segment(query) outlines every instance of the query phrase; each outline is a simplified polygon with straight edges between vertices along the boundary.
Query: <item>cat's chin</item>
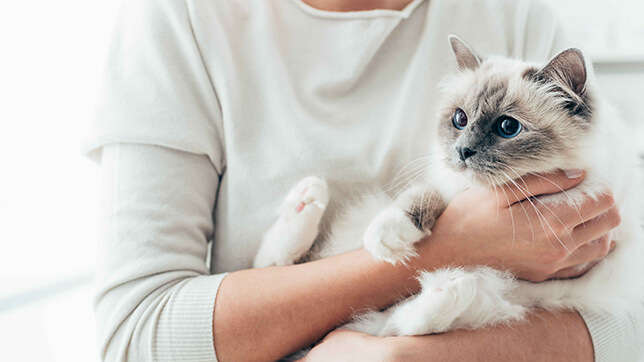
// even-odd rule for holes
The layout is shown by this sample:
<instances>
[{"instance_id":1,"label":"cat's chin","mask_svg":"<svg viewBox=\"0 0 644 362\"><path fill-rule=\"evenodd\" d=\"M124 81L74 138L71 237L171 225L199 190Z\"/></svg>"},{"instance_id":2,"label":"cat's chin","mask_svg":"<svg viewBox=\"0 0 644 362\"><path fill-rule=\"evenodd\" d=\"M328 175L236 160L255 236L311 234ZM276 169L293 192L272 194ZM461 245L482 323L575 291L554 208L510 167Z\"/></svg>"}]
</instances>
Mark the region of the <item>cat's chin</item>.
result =
<instances>
[{"instance_id":1,"label":"cat's chin","mask_svg":"<svg viewBox=\"0 0 644 362\"><path fill-rule=\"evenodd\" d=\"M482 187L494 186L495 185L488 176L482 174L476 171L469 167L463 166L457 166L455 168L457 172L466 182L469 187L475 186Z\"/></svg>"}]
</instances>

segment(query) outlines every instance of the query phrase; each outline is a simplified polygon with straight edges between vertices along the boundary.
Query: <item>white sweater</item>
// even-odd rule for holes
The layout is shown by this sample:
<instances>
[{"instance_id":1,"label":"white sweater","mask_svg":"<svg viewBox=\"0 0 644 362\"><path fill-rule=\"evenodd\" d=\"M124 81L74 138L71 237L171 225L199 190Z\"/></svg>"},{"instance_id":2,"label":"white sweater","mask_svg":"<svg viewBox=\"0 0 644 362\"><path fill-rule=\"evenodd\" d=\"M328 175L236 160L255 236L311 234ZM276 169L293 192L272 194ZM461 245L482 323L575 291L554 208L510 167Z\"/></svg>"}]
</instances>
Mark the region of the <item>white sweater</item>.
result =
<instances>
[{"instance_id":1,"label":"white sweater","mask_svg":"<svg viewBox=\"0 0 644 362\"><path fill-rule=\"evenodd\" d=\"M289 187L305 175L325 176L333 195L350 195L368 186L383 186L404 163L427 153L439 80L454 66L446 35L457 34L485 54L498 54L543 62L565 46L560 29L550 11L538 2L526 0L414 0L402 11L384 10L338 13L315 10L299 0L125 0L109 56L97 114L84 151L103 166L103 177L96 302L101 354L105 360L216 360L212 337L213 309L217 288L227 272L251 267L262 234L275 219L275 211ZM644 335L642 319L617 313L609 316L584 316L594 341L597 360L633 360ZM332 202L326 214L330 216L336 211Z\"/></svg>"}]
</instances>

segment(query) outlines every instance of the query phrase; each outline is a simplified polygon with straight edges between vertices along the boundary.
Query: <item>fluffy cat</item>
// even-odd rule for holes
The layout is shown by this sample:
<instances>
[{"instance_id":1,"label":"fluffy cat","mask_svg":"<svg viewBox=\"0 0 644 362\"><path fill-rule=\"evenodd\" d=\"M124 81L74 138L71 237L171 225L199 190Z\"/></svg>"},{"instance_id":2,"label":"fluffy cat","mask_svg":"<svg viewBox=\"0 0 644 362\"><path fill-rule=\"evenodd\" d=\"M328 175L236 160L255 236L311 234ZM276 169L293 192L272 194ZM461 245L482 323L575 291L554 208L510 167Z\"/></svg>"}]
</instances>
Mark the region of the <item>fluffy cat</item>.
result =
<instances>
[{"instance_id":1,"label":"fluffy cat","mask_svg":"<svg viewBox=\"0 0 644 362\"><path fill-rule=\"evenodd\" d=\"M536 307L552 310L572 309L594 311L627 308L643 295L636 280L641 276L644 244L638 222L639 198L635 195L636 155L625 135L629 131L619 120L616 113L598 94L588 76L584 58L579 50L569 49L559 53L545 67L505 58L481 58L459 38L451 36L449 40L458 65L458 71L448 77L443 85L438 118L438 135L434 157L440 160L430 173L448 173L447 179L439 184L430 185L431 174L424 181L408 188L393 200L381 193L367 194L360 202L347 208L333 224L328 235L318 235L318 226L329 200L328 190L324 181L316 177L306 177L291 190L280 209L278 220L267 232L255 260L255 266L286 265L325 257L364 247L377 259L393 263L402 262L415 255L414 243L430 234L435 221L455 194L467 188L500 185L533 173L545 173L557 170L585 169L588 174L581 184L565 193L540 197L534 201L550 205L561 203L577 204L587 197L595 198L610 186L620 207L623 223L612 233L619 246L581 278L533 283L516 280L510 273L483 266L468 268L450 268L420 274L421 292L383 311L373 311L357 317L347 328L379 336L431 334L462 328L474 329L521 319L530 309Z\"/></svg>"}]
</instances>

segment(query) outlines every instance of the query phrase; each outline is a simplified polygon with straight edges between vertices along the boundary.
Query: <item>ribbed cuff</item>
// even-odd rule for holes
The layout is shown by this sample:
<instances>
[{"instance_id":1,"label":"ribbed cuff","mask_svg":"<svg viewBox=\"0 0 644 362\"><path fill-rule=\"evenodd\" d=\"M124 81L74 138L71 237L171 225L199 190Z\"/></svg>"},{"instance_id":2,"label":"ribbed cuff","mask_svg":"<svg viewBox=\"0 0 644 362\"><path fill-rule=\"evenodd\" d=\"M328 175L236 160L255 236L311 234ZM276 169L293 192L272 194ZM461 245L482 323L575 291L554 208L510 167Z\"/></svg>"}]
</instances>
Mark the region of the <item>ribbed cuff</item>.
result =
<instances>
[{"instance_id":1,"label":"ribbed cuff","mask_svg":"<svg viewBox=\"0 0 644 362\"><path fill-rule=\"evenodd\" d=\"M592 338L596 362L612 362L643 361L642 351L644 353L644 340L639 340L643 337L644 331L643 322L636 312L629 313L624 311L619 311L609 314L600 314L580 311L580 314L584 320Z\"/></svg>"},{"instance_id":2,"label":"ribbed cuff","mask_svg":"<svg viewBox=\"0 0 644 362\"><path fill-rule=\"evenodd\" d=\"M216 295L220 284L226 274L217 274L192 278L177 286L177 290L172 293L163 305L156 330L156 336L154 344L151 348L152 360L157 361L206 361L211 362L217 360L213 342L213 311Z\"/></svg>"}]
</instances>

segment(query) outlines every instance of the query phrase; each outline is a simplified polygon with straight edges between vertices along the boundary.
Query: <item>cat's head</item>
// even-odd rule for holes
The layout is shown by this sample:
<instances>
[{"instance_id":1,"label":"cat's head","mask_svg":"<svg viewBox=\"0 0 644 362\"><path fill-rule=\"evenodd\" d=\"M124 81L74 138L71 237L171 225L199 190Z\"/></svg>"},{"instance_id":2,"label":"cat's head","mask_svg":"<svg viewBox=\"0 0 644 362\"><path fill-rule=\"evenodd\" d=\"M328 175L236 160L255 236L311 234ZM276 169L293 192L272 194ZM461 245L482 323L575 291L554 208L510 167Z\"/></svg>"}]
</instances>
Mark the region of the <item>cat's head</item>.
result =
<instances>
[{"instance_id":1,"label":"cat's head","mask_svg":"<svg viewBox=\"0 0 644 362\"><path fill-rule=\"evenodd\" d=\"M439 114L438 130L439 146L443 158L453 170L464 173L474 182L480 184L501 184L529 173L549 172L558 169L575 168L583 157L591 136L594 120L594 104L587 88L587 71L582 53L576 49L569 49L560 53L545 65L540 66L506 58L483 59L458 37L451 36L449 40L460 70L447 79L441 90L443 94Z\"/></svg>"}]
</instances>

